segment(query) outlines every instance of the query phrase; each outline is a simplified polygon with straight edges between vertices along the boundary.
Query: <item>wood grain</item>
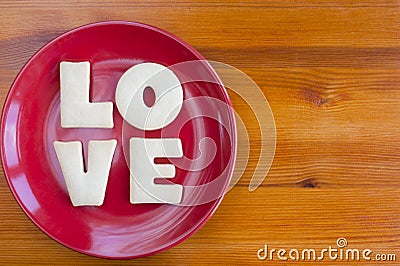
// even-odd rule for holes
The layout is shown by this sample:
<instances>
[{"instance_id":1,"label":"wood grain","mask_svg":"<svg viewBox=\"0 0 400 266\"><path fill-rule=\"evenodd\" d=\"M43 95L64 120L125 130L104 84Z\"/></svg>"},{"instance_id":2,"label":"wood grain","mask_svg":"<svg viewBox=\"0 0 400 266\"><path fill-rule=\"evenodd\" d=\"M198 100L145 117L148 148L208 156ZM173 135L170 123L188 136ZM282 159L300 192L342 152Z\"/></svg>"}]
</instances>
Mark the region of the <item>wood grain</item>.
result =
<instances>
[{"instance_id":1,"label":"wood grain","mask_svg":"<svg viewBox=\"0 0 400 266\"><path fill-rule=\"evenodd\" d=\"M262 185L255 192L249 192L248 187L260 149L260 133L254 116L243 100L234 93L230 93L235 108L245 121L251 141L251 153L248 168L236 187L228 193L214 216L192 237L170 250L148 258L128 261L109 261L81 255L60 245L41 232L21 211L8 188L2 170L0 181L0 265L21 264L43 265L134 264L237 264L259 263L256 252L265 244L277 248L320 249L334 246L337 238L345 236L352 248L368 248L380 253L394 253L400 261L400 189L399 183L400 163L400 81L400 3L396 1L326 1L322 0L302 1L247 0L238 2L180 0L171 5L170 1L98 1L0 1L0 102L4 103L9 87L23 64L42 46L53 38L74 27L91 22L109 20L129 20L151 24L171 32L188 42L208 59L233 65L246 73L259 85L269 102L274 115L277 129L277 150L271 169Z\"/></svg>"}]
</instances>

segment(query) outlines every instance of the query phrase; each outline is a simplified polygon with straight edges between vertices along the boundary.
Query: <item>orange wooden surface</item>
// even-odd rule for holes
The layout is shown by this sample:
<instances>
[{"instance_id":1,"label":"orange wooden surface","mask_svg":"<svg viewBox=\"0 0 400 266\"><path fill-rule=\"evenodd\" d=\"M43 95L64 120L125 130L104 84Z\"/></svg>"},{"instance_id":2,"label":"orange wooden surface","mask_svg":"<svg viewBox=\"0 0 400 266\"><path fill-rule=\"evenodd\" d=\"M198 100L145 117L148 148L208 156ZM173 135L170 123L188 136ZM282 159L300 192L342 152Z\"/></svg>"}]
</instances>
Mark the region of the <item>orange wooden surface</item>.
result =
<instances>
[{"instance_id":1,"label":"orange wooden surface","mask_svg":"<svg viewBox=\"0 0 400 266\"><path fill-rule=\"evenodd\" d=\"M245 72L259 85L269 102L274 115L277 129L277 146L275 158L270 171L262 186L250 193L248 186L260 149L258 126L250 110L238 96L231 93L233 104L248 126L251 143L251 154L248 168L236 187L229 192L214 215L205 226L190 238L172 249L151 257L127 261L111 261L89 257L63 247L41 232L23 213L14 199L7 185L2 170L0 180L0 265L19 264L63 264L67 265L110 264L158 264L273 263L279 261L258 261L257 250L267 244L272 248L298 249L313 248L318 250L336 245L336 238L346 237L350 248L371 249L374 253L395 254L400 262L400 107L400 3L396 1L336 1L314 0L309 1L245 0L240 2L179 0L172 3L164 0L144 1L0 1L0 101L2 105L13 80L24 63L42 46L56 36L75 27L95 21L116 20L138 21L162 28L184 39L208 59L227 63Z\"/></svg>"}]
</instances>

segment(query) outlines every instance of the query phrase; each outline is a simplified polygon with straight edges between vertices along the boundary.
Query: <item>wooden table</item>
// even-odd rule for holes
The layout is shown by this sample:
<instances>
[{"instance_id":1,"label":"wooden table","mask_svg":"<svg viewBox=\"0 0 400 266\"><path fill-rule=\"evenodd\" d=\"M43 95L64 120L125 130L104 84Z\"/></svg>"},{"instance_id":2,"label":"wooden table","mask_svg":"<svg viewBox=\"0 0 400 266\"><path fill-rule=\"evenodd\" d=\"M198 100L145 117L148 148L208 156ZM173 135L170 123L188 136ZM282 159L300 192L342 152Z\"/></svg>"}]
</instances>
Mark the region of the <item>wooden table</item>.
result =
<instances>
[{"instance_id":1,"label":"wooden table","mask_svg":"<svg viewBox=\"0 0 400 266\"><path fill-rule=\"evenodd\" d=\"M231 93L235 109L244 116L251 140L251 154L249 166L237 185L228 193L215 214L201 230L179 245L158 255L132 261L112 261L89 257L70 250L55 242L39 230L23 213L14 199L7 185L2 170L0 181L0 265L18 264L63 264L67 265L98 264L173 264L258 263L257 251L266 244L271 248L297 249L337 247L336 240L341 236L348 240L348 248L371 249L374 254L395 254L400 262L400 107L400 7L399 1L391 1L255 0L238 2L179 0L174 3L162 0L148 1L13 1L0 1L0 101L2 105L13 80L25 62L42 46L56 36L75 27L95 21L116 20L138 21L162 28L178 36L193 46L208 59L227 63L245 72L259 85L269 102L275 118L277 133L276 155L270 171L262 186L250 193L248 187L260 149L258 127L248 108L238 96ZM278 261L275 253L274 261L263 261L268 264Z\"/></svg>"}]
</instances>

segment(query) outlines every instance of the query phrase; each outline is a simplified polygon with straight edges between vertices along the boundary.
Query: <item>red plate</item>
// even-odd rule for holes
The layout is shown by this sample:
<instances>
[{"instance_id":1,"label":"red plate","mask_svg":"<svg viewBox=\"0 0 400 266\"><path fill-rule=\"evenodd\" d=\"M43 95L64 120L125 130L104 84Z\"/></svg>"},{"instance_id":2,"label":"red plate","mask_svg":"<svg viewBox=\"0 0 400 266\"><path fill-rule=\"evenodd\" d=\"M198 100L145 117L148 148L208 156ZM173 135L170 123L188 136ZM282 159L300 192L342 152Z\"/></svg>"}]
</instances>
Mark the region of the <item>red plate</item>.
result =
<instances>
[{"instance_id":1,"label":"red plate","mask_svg":"<svg viewBox=\"0 0 400 266\"><path fill-rule=\"evenodd\" d=\"M75 29L53 40L32 57L18 75L10 91L4 106L1 123L2 161L8 183L13 194L24 211L33 222L48 235L65 246L86 254L106 258L134 258L146 256L168 249L189 237L205 223L217 208L228 185L232 174L236 151L236 131L234 115L231 109L229 97L214 71L205 60L188 65L178 63L204 59L197 51L176 37L162 30L143 24L127 22L105 22L92 24ZM60 61L91 61L91 81L90 96L92 102L115 101L115 88L120 77L129 68L139 63L154 62L171 68L183 84L184 102L181 111L176 120L162 130L143 132L124 123L114 103L114 129L64 129L60 125L59 66ZM152 138L177 137L181 139L185 158L170 160L177 166L176 177L169 181L183 185L183 200L181 205L159 204L129 204L129 171L124 154L126 144L130 137L144 137ZM88 140L112 139L118 141L111 168L104 203L101 207L72 207L53 145L53 141L82 140L85 158ZM202 138L214 140L214 146L202 146ZM215 148L215 157L210 161L211 148ZM170 162L165 159L161 163Z\"/></svg>"}]
</instances>

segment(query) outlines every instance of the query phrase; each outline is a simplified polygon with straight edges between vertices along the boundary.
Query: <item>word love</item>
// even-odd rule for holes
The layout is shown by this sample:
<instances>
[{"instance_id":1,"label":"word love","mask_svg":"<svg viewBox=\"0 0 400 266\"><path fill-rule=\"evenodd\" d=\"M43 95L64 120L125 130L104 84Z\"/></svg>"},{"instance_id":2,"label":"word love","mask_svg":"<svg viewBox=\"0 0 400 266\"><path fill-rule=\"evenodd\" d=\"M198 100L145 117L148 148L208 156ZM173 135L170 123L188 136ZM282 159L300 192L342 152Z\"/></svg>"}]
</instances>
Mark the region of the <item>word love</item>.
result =
<instances>
[{"instance_id":1,"label":"word love","mask_svg":"<svg viewBox=\"0 0 400 266\"><path fill-rule=\"evenodd\" d=\"M152 63L142 63L132 67L123 74L118 82L115 95L116 105L120 114L126 122L135 127L144 130L155 130L160 129L173 122L180 112L183 102L183 92L180 82L173 72L160 64ZM171 164L154 164L154 158L178 158L183 156L181 140L177 138L147 139L142 138L130 138L130 200L131 204L144 203L180 203L182 196L182 186L177 184L154 184L154 178L173 178L175 174L175 166ZM67 187L70 198L74 206L81 206L86 205L99 206L103 204L112 160L118 140L112 139L110 140L90 140L88 146L88 156L87 171L84 170L82 147L81 141L57 141L53 143ZM66 128L113 128L113 102L98 102L94 103L89 101L90 79L90 62L60 62L60 99L61 127ZM144 90L148 87L152 88L156 98L153 106L147 106L144 101Z\"/></svg>"}]
</instances>

